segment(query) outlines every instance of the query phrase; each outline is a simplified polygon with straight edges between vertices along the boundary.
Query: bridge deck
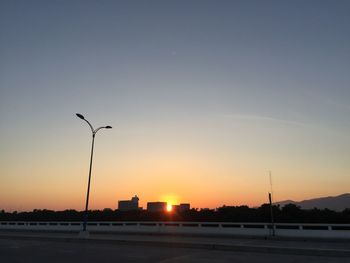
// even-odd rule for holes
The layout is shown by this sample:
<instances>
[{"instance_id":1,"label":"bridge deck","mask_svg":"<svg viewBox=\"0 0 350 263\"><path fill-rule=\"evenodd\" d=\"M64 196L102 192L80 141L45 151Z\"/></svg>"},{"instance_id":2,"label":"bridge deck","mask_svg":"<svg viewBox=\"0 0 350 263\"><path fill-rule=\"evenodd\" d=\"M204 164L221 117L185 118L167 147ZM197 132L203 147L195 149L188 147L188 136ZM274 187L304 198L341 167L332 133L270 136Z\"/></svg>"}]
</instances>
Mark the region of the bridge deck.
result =
<instances>
[{"instance_id":1,"label":"bridge deck","mask_svg":"<svg viewBox=\"0 0 350 263\"><path fill-rule=\"evenodd\" d=\"M202 236L196 236L196 237L176 235L137 235L117 234L95 233L90 233L89 238L81 238L77 232L73 233L44 232L14 231L0 231L0 239L23 240L37 240L57 242L58 241L62 242L87 243L114 244L166 247L191 248L224 250L281 254L321 256L342 257L346 257L350 258L350 242L343 240L332 241L322 240L304 240L300 239L298 240L251 238L216 237Z\"/></svg>"},{"instance_id":2,"label":"bridge deck","mask_svg":"<svg viewBox=\"0 0 350 263\"><path fill-rule=\"evenodd\" d=\"M2 239L0 242L0 262L16 262L21 263L30 262L43 263L50 262L54 263L59 262L71 263L82 262L88 263L97 262L111 262L138 263L138 262L181 263L197 262L204 263L227 263L231 262L240 263L291 263L295 262L302 263L348 263L350 258L324 257L296 255L268 254L263 256L259 253L251 253L184 248L177 248L165 247L161 249L156 246L143 246L125 245L105 244L77 243L57 242L37 240L8 240Z\"/></svg>"}]
</instances>

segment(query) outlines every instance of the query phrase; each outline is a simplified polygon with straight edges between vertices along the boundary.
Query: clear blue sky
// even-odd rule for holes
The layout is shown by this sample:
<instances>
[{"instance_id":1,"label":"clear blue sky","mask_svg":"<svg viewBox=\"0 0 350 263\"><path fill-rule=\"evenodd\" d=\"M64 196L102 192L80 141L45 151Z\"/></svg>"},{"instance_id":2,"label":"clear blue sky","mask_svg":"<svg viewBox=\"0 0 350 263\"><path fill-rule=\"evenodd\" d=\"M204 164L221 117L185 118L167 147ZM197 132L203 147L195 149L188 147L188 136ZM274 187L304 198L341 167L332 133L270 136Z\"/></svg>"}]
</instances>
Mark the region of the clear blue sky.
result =
<instances>
[{"instance_id":1,"label":"clear blue sky","mask_svg":"<svg viewBox=\"0 0 350 263\"><path fill-rule=\"evenodd\" d=\"M115 129L98 134L92 206L96 208L113 207L118 199L124 199L139 193L142 202L162 198L191 202L200 207L245 203L254 205L265 202L268 185L267 170L273 170L276 199L301 199L309 197L338 194L348 191L350 183L350 1L75 1L0 1L0 208L15 209L82 207L86 182L89 148L89 129L73 115L77 112L84 114L95 125L111 124Z\"/></svg>"}]
</instances>

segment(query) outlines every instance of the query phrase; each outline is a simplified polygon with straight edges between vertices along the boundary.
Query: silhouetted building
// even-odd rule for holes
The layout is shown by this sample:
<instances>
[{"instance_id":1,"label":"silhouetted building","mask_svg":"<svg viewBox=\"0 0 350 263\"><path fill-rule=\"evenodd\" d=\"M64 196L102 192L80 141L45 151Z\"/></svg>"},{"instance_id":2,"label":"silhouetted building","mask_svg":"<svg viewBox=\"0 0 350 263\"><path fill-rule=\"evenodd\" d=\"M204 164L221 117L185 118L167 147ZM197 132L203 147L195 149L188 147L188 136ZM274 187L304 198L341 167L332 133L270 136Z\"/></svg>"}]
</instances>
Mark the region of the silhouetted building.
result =
<instances>
[{"instance_id":1,"label":"silhouetted building","mask_svg":"<svg viewBox=\"0 0 350 263\"><path fill-rule=\"evenodd\" d=\"M147 205L147 211L154 212L162 212L166 211L167 205L167 203L165 202L148 202Z\"/></svg>"},{"instance_id":2,"label":"silhouetted building","mask_svg":"<svg viewBox=\"0 0 350 263\"><path fill-rule=\"evenodd\" d=\"M131 200L124 200L118 201L118 210L123 211L128 211L139 210L139 208L138 203L139 199L136 194Z\"/></svg>"},{"instance_id":3,"label":"silhouetted building","mask_svg":"<svg viewBox=\"0 0 350 263\"><path fill-rule=\"evenodd\" d=\"M173 212L180 212L180 205L172 205L171 208Z\"/></svg>"},{"instance_id":4,"label":"silhouetted building","mask_svg":"<svg viewBox=\"0 0 350 263\"><path fill-rule=\"evenodd\" d=\"M183 203L179 205L179 211L182 212L190 210L190 204L188 203Z\"/></svg>"},{"instance_id":5,"label":"silhouetted building","mask_svg":"<svg viewBox=\"0 0 350 263\"><path fill-rule=\"evenodd\" d=\"M172 205L172 211L175 212L182 212L190 210L190 204L181 204L179 205Z\"/></svg>"}]
</instances>

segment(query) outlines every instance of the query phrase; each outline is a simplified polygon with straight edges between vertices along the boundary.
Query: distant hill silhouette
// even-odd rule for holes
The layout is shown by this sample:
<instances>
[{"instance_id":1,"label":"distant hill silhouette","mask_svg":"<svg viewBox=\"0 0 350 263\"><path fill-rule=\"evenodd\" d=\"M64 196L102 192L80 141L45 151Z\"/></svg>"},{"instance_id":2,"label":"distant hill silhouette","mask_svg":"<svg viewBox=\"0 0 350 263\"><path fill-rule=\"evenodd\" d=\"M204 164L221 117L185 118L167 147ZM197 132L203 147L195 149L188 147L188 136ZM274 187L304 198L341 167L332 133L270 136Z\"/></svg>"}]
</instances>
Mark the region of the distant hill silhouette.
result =
<instances>
[{"instance_id":1,"label":"distant hill silhouette","mask_svg":"<svg viewBox=\"0 0 350 263\"><path fill-rule=\"evenodd\" d=\"M350 193L346 193L338 196L332 196L312 199L300 201L299 202L291 200L286 200L273 203L282 207L286 205L287 204L294 204L301 207L303 209L312 209L314 208L323 209L327 208L331 210L338 211L342 211L347 208L350 208Z\"/></svg>"}]
</instances>

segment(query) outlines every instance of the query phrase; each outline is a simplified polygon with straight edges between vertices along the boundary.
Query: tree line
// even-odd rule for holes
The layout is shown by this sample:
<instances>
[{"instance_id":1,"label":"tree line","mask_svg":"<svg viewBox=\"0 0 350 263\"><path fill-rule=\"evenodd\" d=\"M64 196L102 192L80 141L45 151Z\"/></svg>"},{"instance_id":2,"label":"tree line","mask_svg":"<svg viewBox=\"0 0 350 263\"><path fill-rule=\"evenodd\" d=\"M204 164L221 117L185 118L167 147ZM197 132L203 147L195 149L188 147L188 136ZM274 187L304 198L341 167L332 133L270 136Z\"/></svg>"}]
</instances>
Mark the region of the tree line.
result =
<instances>
[{"instance_id":1,"label":"tree line","mask_svg":"<svg viewBox=\"0 0 350 263\"><path fill-rule=\"evenodd\" d=\"M190 221L219 222L271 222L270 204L264 204L257 208L251 208L247 206L225 206L215 209L192 209L187 211L177 212L150 212L146 210L132 211L125 211L113 210L108 208L101 210L89 210L88 215L89 221ZM284 223L341 223L345 224L350 222L350 209L346 209L341 212L334 211L327 209L303 209L293 204L289 204L282 207L274 205L272 208L275 222ZM82 221L84 212L73 210L56 211L44 209L34 209L33 211L27 212L7 212L3 210L0 211L0 221Z\"/></svg>"}]
</instances>

